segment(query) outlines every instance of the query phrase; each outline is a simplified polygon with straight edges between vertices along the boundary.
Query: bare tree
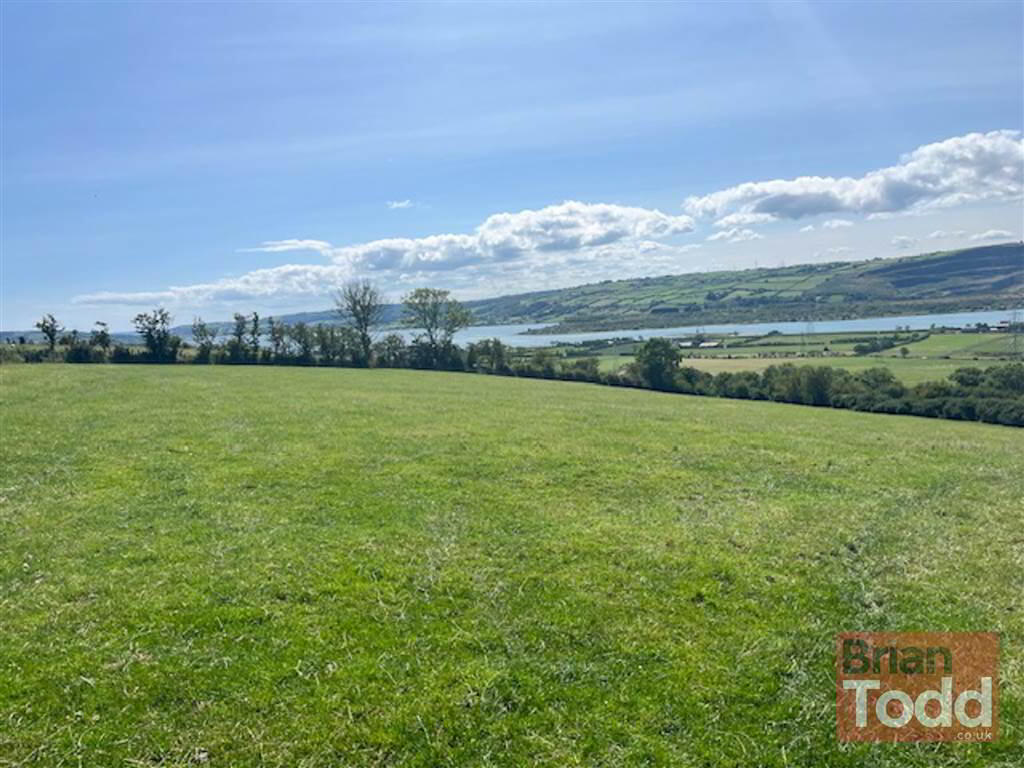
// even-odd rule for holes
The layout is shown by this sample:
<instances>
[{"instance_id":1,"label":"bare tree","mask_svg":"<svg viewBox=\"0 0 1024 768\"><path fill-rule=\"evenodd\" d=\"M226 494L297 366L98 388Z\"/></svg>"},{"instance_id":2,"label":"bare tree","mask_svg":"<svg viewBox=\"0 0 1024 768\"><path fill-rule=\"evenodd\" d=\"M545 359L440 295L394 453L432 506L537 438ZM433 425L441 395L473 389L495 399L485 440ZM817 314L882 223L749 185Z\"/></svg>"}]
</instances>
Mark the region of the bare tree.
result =
<instances>
[{"instance_id":1,"label":"bare tree","mask_svg":"<svg viewBox=\"0 0 1024 768\"><path fill-rule=\"evenodd\" d=\"M335 297L336 310L341 319L352 326L358 337L360 358L357 362L364 366L370 366L373 342L372 331L382 320L385 307L381 293L373 283L367 280L357 280L345 284Z\"/></svg>"}]
</instances>

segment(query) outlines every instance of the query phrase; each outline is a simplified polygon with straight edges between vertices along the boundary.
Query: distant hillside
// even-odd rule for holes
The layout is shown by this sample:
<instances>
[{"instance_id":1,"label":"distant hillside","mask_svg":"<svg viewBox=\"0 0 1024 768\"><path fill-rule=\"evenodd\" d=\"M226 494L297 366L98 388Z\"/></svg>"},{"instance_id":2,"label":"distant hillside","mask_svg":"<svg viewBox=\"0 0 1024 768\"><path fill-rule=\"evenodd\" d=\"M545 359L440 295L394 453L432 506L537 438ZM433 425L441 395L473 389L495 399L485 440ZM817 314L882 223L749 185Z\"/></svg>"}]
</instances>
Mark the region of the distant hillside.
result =
<instances>
[{"instance_id":1,"label":"distant hillside","mask_svg":"<svg viewBox=\"0 0 1024 768\"><path fill-rule=\"evenodd\" d=\"M897 258L746 270L683 274L636 280L612 281L574 288L507 296L480 302L474 309L480 323L554 323L566 329L605 329L692 325L704 323L794 321L801 319L837 319L892 314L911 314L1005 308L1024 304L1024 244L1013 243Z\"/></svg>"},{"instance_id":2,"label":"distant hillside","mask_svg":"<svg viewBox=\"0 0 1024 768\"><path fill-rule=\"evenodd\" d=\"M565 329L607 329L685 325L718 322L744 322L855 318L859 317L997 309L1024 305L1024 243L1012 243L898 258L681 275L605 282L564 289L529 293L477 302L472 307L481 324L538 322L555 323Z\"/></svg>"},{"instance_id":3,"label":"distant hillside","mask_svg":"<svg viewBox=\"0 0 1024 768\"><path fill-rule=\"evenodd\" d=\"M533 292L468 302L477 324L534 323L556 324L556 330L605 330L712 323L842 319L876 316L986 310L1024 306L1024 243L1008 243L897 258L678 275L603 282L562 289ZM275 318L287 323L334 323L339 321L333 310L284 315ZM400 321L400 305L388 305L384 323L395 325ZM40 337L37 331L8 331L0 337L24 335L34 340ZM190 325L177 325L175 332L189 338ZM228 320L212 323L225 332L232 326ZM135 340L131 334L118 334L123 341Z\"/></svg>"},{"instance_id":4,"label":"distant hillside","mask_svg":"<svg viewBox=\"0 0 1024 768\"><path fill-rule=\"evenodd\" d=\"M899 314L922 314L1007 308L1024 305L1024 243L1010 243L888 259L677 275L614 281L467 302L478 324L553 323L566 330L622 329L724 322L844 319ZM284 322L337 322L333 311L281 316ZM385 322L398 323L401 307L389 304Z\"/></svg>"}]
</instances>

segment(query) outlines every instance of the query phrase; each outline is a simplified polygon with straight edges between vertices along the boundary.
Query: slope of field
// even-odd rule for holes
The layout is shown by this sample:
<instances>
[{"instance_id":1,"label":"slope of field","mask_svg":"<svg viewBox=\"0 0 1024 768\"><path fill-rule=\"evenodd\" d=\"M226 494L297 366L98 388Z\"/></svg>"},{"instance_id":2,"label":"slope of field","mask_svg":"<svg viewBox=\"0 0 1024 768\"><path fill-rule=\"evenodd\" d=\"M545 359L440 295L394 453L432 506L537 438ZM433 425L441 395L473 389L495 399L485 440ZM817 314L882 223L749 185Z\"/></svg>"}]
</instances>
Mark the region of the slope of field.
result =
<instances>
[{"instance_id":1,"label":"slope of field","mask_svg":"<svg viewBox=\"0 0 1024 768\"><path fill-rule=\"evenodd\" d=\"M1006 766L1024 763L1024 645L1024 444L1018 429L542 381L406 371L274 368L36 365L3 368L0 515L0 765L323 766L361 765ZM833 635L851 629L984 630L1002 632L1002 739L987 745L836 745L834 731Z\"/></svg>"}]
</instances>

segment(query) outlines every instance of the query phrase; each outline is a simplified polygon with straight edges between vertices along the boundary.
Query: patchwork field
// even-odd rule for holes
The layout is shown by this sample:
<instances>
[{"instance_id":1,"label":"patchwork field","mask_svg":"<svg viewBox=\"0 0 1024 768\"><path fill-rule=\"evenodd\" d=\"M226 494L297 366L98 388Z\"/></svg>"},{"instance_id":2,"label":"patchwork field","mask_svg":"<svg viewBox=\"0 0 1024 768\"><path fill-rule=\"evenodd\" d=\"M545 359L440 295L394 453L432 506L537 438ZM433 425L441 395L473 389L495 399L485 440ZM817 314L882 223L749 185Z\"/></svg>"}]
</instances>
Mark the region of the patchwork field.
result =
<instances>
[{"instance_id":1,"label":"patchwork field","mask_svg":"<svg viewBox=\"0 0 1024 768\"><path fill-rule=\"evenodd\" d=\"M171 766L527 765L822 766L1014 766L1024 764L1024 432L1011 428L535 380L408 371L200 366L26 365L0 368L0 672L0 765ZM988 630L1002 633L1002 737L997 744L837 745L834 733L833 637L854 630Z\"/></svg>"}]
</instances>

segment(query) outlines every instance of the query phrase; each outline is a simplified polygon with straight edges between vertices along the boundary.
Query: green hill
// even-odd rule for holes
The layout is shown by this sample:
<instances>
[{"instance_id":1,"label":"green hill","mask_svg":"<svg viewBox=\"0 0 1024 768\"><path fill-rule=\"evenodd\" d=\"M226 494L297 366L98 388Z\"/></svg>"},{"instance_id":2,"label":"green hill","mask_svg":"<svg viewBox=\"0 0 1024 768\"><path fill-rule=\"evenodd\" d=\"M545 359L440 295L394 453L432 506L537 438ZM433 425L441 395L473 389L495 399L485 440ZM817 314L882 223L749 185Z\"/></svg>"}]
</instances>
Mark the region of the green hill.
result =
<instances>
[{"instance_id":1,"label":"green hill","mask_svg":"<svg viewBox=\"0 0 1024 768\"><path fill-rule=\"evenodd\" d=\"M842 319L903 314L923 314L1008 308L1024 306L1024 243L1010 243L891 259L689 274L614 281L466 302L473 311L476 325L503 324L556 323L560 330L602 330L712 323ZM282 317L285 322L337 322L333 312L314 312ZM396 324L400 318L400 306L390 305L384 320Z\"/></svg>"},{"instance_id":2,"label":"green hill","mask_svg":"<svg viewBox=\"0 0 1024 768\"><path fill-rule=\"evenodd\" d=\"M780 268L690 274L606 282L572 288L496 298L473 305L480 322L557 322L565 329L604 329L685 325L716 322L749 322L815 319L839 319L900 314L920 314L1005 308L1024 305L1024 243L1013 243L891 259L791 266Z\"/></svg>"},{"instance_id":3,"label":"green hill","mask_svg":"<svg viewBox=\"0 0 1024 768\"><path fill-rule=\"evenodd\" d=\"M0 370L0 467L0 667L0 763L12 765L472 766L981 766L1022 764L1024 625L1021 543L1024 461L1018 429L545 381L411 371L268 367L23 365ZM987 630L1002 633L1001 738L994 744L836 745L833 637L842 630Z\"/></svg>"},{"instance_id":4,"label":"green hill","mask_svg":"<svg viewBox=\"0 0 1024 768\"><path fill-rule=\"evenodd\" d=\"M843 319L904 314L919 314L1013 308L1024 305L1024 244L1018 242L898 258L679 275L612 281L466 302L477 325L546 323L558 325L553 330L604 330L719 323ZM287 323L338 323L337 313L327 310L283 315L275 318ZM382 322L396 326L401 320L401 305L387 305ZM0 331L0 340L21 335L37 343L42 337L37 331ZM228 320L209 323L225 335L232 326ZM190 325L178 325L173 331L187 338L191 331ZM116 334L120 341L137 342L134 333Z\"/></svg>"}]
</instances>

